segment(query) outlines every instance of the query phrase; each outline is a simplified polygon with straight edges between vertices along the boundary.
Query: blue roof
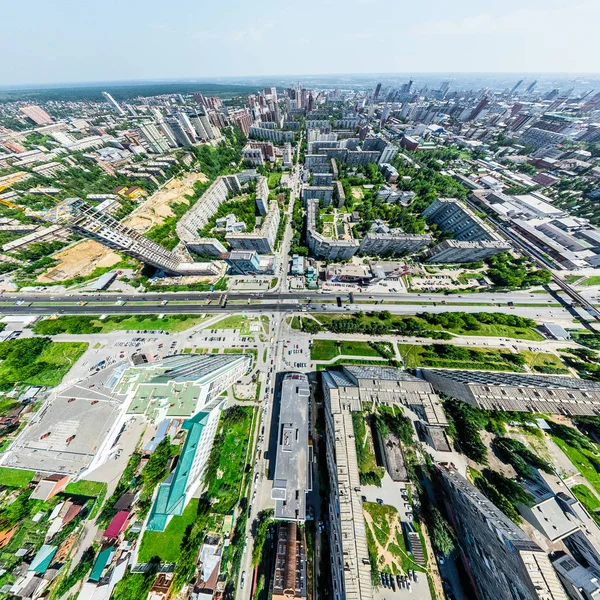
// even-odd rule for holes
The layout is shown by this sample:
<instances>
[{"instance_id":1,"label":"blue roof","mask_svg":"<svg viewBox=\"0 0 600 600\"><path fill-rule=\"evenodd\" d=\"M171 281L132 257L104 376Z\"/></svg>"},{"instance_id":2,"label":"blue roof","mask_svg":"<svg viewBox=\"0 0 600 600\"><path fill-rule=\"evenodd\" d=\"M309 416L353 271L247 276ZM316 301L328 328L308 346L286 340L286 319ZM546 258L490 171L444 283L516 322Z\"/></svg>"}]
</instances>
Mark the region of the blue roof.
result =
<instances>
[{"instance_id":1,"label":"blue roof","mask_svg":"<svg viewBox=\"0 0 600 600\"><path fill-rule=\"evenodd\" d=\"M98 582L100 579L103 571L109 561L114 548L113 546L110 546L105 549L99 553L94 564L90 575L89 580L93 582Z\"/></svg>"},{"instance_id":2,"label":"blue roof","mask_svg":"<svg viewBox=\"0 0 600 600\"><path fill-rule=\"evenodd\" d=\"M33 571L39 574L44 574L49 567L57 551L57 546L43 545L33 559L27 571Z\"/></svg>"}]
</instances>

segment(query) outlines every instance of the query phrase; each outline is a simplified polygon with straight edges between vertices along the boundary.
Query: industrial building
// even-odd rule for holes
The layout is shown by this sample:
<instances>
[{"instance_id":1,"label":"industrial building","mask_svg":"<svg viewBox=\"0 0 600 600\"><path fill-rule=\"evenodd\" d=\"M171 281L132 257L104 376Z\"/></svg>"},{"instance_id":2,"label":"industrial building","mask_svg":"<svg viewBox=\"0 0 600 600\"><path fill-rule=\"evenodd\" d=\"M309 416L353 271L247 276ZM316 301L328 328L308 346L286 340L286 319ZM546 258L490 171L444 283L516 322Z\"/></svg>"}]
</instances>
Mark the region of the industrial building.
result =
<instances>
[{"instance_id":1,"label":"industrial building","mask_svg":"<svg viewBox=\"0 0 600 600\"><path fill-rule=\"evenodd\" d=\"M482 409L570 415L585 415L596 416L600 414L600 383L593 381L561 376L522 374L499 372L431 369L422 369L422 375L439 392L467 402Z\"/></svg>"},{"instance_id":2,"label":"industrial building","mask_svg":"<svg viewBox=\"0 0 600 600\"><path fill-rule=\"evenodd\" d=\"M287 373L282 380L279 422L277 433L277 450L274 479L271 497L275 502L274 519L281 520L303 522L306 517L306 493L312 489L310 464L308 423L310 388L307 375L299 373Z\"/></svg>"},{"instance_id":3,"label":"industrial building","mask_svg":"<svg viewBox=\"0 0 600 600\"><path fill-rule=\"evenodd\" d=\"M500 510L451 466L446 464L436 464L442 489L441 493L448 515L460 542L461 557L470 580L479 600L496 600L508 598L518 598L522 600L567 600L566 596L546 553Z\"/></svg>"}]
</instances>

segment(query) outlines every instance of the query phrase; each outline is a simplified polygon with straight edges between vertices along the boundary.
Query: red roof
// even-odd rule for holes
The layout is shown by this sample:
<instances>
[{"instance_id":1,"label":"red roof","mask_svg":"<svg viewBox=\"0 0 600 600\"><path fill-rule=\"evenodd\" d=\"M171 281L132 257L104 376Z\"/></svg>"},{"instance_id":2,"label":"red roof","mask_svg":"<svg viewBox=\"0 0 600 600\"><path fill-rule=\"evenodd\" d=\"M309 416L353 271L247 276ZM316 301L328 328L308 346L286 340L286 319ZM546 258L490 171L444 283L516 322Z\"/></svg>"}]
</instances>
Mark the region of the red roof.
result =
<instances>
[{"instance_id":1,"label":"red roof","mask_svg":"<svg viewBox=\"0 0 600 600\"><path fill-rule=\"evenodd\" d=\"M104 537L113 539L118 537L121 532L126 528L128 522L129 516L129 511L119 511L111 521L104 533Z\"/></svg>"}]
</instances>

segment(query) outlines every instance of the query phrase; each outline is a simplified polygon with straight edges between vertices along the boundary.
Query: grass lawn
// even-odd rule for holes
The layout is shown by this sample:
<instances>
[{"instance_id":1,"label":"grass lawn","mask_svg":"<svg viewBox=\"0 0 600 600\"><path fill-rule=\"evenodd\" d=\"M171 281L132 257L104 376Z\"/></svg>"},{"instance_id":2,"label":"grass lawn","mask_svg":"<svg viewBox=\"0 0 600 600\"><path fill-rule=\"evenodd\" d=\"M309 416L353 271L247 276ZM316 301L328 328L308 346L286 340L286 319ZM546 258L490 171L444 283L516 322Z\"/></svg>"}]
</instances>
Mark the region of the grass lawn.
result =
<instances>
[{"instance_id":1,"label":"grass lawn","mask_svg":"<svg viewBox=\"0 0 600 600\"><path fill-rule=\"evenodd\" d=\"M81 480L79 481L69 483L64 490L66 494L70 494L89 497L97 497L106 491L107 483L88 480Z\"/></svg>"},{"instance_id":2,"label":"grass lawn","mask_svg":"<svg viewBox=\"0 0 600 600\"><path fill-rule=\"evenodd\" d=\"M271 189L277 188L279 184L282 176L282 173L278 172L273 172L268 174L268 187Z\"/></svg>"},{"instance_id":3,"label":"grass lawn","mask_svg":"<svg viewBox=\"0 0 600 600\"><path fill-rule=\"evenodd\" d=\"M13 366L7 361L0 363L0 379L8 385L12 382L53 387L59 385L63 378L75 363L88 348L88 342L52 342L46 345L43 349L27 367L35 369L29 376L23 376L22 368Z\"/></svg>"},{"instance_id":4,"label":"grass lawn","mask_svg":"<svg viewBox=\"0 0 600 600\"><path fill-rule=\"evenodd\" d=\"M328 369L333 367L345 365L356 365L379 366L387 366L387 361L379 360L371 359L373 360L365 359L351 359L341 358L332 363L322 364L317 364L316 367L317 372Z\"/></svg>"},{"instance_id":5,"label":"grass lawn","mask_svg":"<svg viewBox=\"0 0 600 600\"><path fill-rule=\"evenodd\" d=\"M251 424L254 408L237 406L225 411L222 415L205 474L205 482L207 486L207 493L213 502L213 511L223 514L229 514L239 499L241 481L244 473L246 456Z\"/></svg>"},{"instance_id":6,"label":"grass lawn","mask_svg":"<svg viewBox=\"0 0 600 600\"><path fill-rule=\"evenodd\" d=\"M591 286L600 285L600 276L591 276L582 282L581 285L586 286Z\"/></svg>"},{"instance_id":7,"label":"grass lawn","mask_svg":"<svg viewBox=\"0 0 600 600\"><path fill-rule=\"evenodd\" d=\"M531 367L533 371L544 373L543 372L547 369L556 369L565 374L569 374L569 371L559 357L551 353L536 352L528 351L522 351L519 353L527 359L527 365ZM556 370L555 373L560 374Z\"/></svg>"},{"instance_id":8,"label":"grass lawn","mask_svg":"<svg viewBox=\"0 0 600 600\"><path fill-rule=\"evenodd\" d=\"M582 475L594 489L598 493L600 493L600 476L587 454L594 455L586 449L581 451L571 446L559 437L552 435L552 439L567 456Z\"/></svg>"},{"instance_id":9,"label":"grass lawn","mask_svg":"<svg viewBox=\"0 0 600 600\"><path fill-rule=\"evenodd\" d=\"M322 218L323 222L326 223L333 223L335 219L335 216L332 214L324 214Z\"/></svg>"},{"instance_id":10,"label":"grass lawn","mask_svg":"<svg viewBox=\"0 0 600 600\"><path fill-rule=\"evenodd\" d=\"M482 348L464 348L471 356L464 360L455 360L436 355L434 351L422 345L398 344L398 348L406 368L428 367L482 370L490 370L520 372L525 370L514 363L510 362L511 353L506 350Z\"/></svg>"},{"instance_id":11,"label":"grass lawn","mask_svg":"<svg viewBox=\"0 0 600 600\"><path fill-rule=\"evenodd\" d=\"M249 333L249 325L250 321L246 316L242 315L234 315L236 314L225 317L210 327L212 329L239 329L243 335Z\"/></svg>"},{"instance_id":12,"label":"grass lawn","mask_svg":"<svg viewBox=\"0 0 600 600\"><path fill-rule=\"evenodd\" d=\"M0 416L5 416L13 409L19 406L20 404L19 402L9 398L0 398Z\"/></svg>"},{"instance_id":13,"label":"grass lawn","mask_svg":"<svg viewBox=\"0 0 600 600\"><path fill-rule=\"evenodd\" d=\"M170 316L166 315L160 320L157 315L134 315L119 322L114 321L110 316L98 323L102 326L102 333L107 333L118 330L157 330L173 332L180 332L195 326L199 324L207 318L196 315L180 315Z\"/></svg>"},{"instance_id":14,"label":"grass lawn","mask_svg":"<svg viewBox=\"0 0 600 600\"><path fill-rule=\"evenodd\" d=\"M586 486L582 484L578 484L570 488L571 491L582 504L596 522L596 523L600 525L600 514L597 512L600 507L600 501L596 495Z\"/></svg>"},{"instance_id":15,"label":"grass lawn","mask_svg":"<svg viewBox=\"0 0 600 600\"><path fill-rule=\"evenodd\" d=\"M368 429L363 412L352 412L352 420L355 439L358 466L362 484L373 483L375 479L381 480L385 470L377 465L376 457L372 445L372 438Z\"/></svg>"},{"instance_id":16,"label":"grass lawn","mask_svg":"<svg viewBox=\"0 0 600 600\"><path fill-rule=\"evenodd\" d=\"M378 315L369 316L368 314L364 314L360 317L360 321L365 324L370 322L383 323L392 326L408 319L421 324L424 330L435 331L446 331L457 335L510 338L534 341L543 341L545 338L539 333L533 329L525 327L515 327L497 324L490 324L480 323L479 329L475 330L468 330L460 327L445 329L441 326L427 323L425 320L415 316L405 317L398 315L391 315L391 318L382 320ZM325 326L335 320L350 318L350 315L340 314L319 314L312 315Z\"/></svg>"},{"instance_id":17,"label":"grass lawn","mask_svg":"<svg viewBox=\"0 0 600 600\"><path fill-rule=\"evenodd\" d=\"M323 340L318 339L313 341L311 352L311 360L330 360L339 355L352 356L381 357L380 354L366 342L360 341L349 341Z\"/></svg>"},{"instance_id":18,"label":"grass lawn","mask_svg":"<svg viewBox=\"0 0 600 600\"><path fill-rule=\"evenodd\" d=\"M301 324L300 317L296 316L294 316L291 321L291 325L290 325L292 329L299 330L301 329Z\"/></svg>"},{"instance_id":19,"label":"grass lawn","mask_svg":"<svg viewBox=\"0 0 600 600\"><path fill-rule=\"evenodd\" d=\"M0 467L0 483L6 487L23 488L27 486L33 478L35 474L35 471Z\"/></svg>"},{"instance_id":20,"label":"grass lawn","mask_svg":"<svg viewBox=\"0 0 600 600\"><path fill-rule=\"evenodd\" d=\"M184 536L186 528L195 521L199 502L198 498L192 498L184 510L183 515L173 517L167 526L164 532L145 531L140 547L138 561L142 563L150 561L153 557L158 556L163 562L177 562L180 556L180 546Z\"/></svg>"}]
</instances>

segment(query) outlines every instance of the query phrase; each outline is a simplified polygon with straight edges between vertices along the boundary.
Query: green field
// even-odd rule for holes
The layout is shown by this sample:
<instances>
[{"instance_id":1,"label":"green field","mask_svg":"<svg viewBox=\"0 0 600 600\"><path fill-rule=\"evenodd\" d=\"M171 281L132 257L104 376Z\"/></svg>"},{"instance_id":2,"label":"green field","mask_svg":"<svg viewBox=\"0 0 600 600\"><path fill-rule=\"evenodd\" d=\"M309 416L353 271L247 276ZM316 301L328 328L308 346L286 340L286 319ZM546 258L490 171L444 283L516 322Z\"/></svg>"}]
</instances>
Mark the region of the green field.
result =
<instances>
[{"instance_id":1,"label":"green field","mask_svg":"<svg viewBox=\"0 0 600 600\"><path fill-rule=\"evenodd\" d=\"M205 472L204 479L207 489L207 494L213 502L213 511L223 514L229 514L239 499L241 481L244 473L247 449L254 408L235 406L222 413L221 419Z\"/></svg>"},{"instance_id":2,"label":"green field","mask_svg":"<svg viewBox=\"0 0 600 600\"><path fill-rule=\"evenodd\" d=\"M27 486L33 478L35 474L35 471L0 467L0 485L17 488L23 488Z\"/></svg>"},{"instance_id":3,"label":"green field","mask_svg":"<svg viewBox=\"0 0 600 600\"><path fill-rule=\"evenodd\" d=\"M239 329L242 334L249 333L249 326L250 320L246 316L242 315L231 315L222 319L216 323L210 326L210 329Z\"/></svg>"},{"instance_id":4,"label":"green field","mask_svg":"<svg viewBox=\"0 0 600 600\"><path fill-rule=\"evenodd\" d=\"M381 480L384 474L384 468L377 465L376 457L370 443L372 439L368 432L364 414L361 412L352 412L352 420L355 439L358 466L361 484L365 485L370 484L381 485Z\"/></svg>"},{"instance_id":5,"label":"green field","mask_svg":"<svg viewBox=\"0 0 600 600\"><path fill-rule=\"evenodd\" d=\"M141 331L156 330L175 332L183 331L201 323L206 317L195 315L176 314L174 315L166 315L160 320L157 315L110 315L101 320L98 316L63 316L52 319L45 319L35 324L33 328L34 332L43 335L54 335L62 333L78 334L107 333L114 331L127 330Z\"/></svg>"},{"instance_id":6,"label":"green field","mask_svg":"<svg viewBox=\"0 0 600 600\"><path fill-rule=\"evenodd\" d=\"M105 493L107 485L106 483L88 480L82 480L69 483L64 490L66 494L78 495L88 497L99 497L103 492Z\"/></svg>"},{"instance_id":7,"label":"green field","mask_svg":"<svg viewBox=\"0 0 600 600\"><path fill-rule=\"evenodd\" d=\"M0 389L7 389L18 383L53 387L59 385L63 378L88 347L87 342L51 342L49 338L23 338L0 343L0 352L3 360L0 364Z\"/></svg>"},{"instance_id":8,"label":"green field","mask_svg":"<svg viewBox=\"0 0 600 600\"><path fill-rule=\"evenodd\" d=\"M311 349L311 360L330 360L340 355L348 356L380 357L380 354L366 342L360 341L346 341L326 340L315 339Z\"/></svg>"},{"instance_id":9,"label":"green field","mask_svg":"<svg viewBox=\"0 0 600 600\"><path fill-rule=\"evenodd\" d=\"M524 368L512 360L516 357L510 351L497 349L469 348L446 345L422 345L398 344L398 348L406 368L429 367L463 369L524 372ZM440 352L447 349L450 354L446 356Z\"/></svg>"},{"instance_id":10,"label":"green field","mask_svg":"<svg viewBox=\"0 0 600 600\"><path fill-rule=\"evenodd\" d=\"M195 521L199 502L198 498L192 498L184 510L183 515L173 517L167 526L164 532L146 531L141 542L138 558L138 562L143 563L148 562L155 557L159 557L161 561L168 562L177 562L180 557L180 547L186 531L186 528Z\"/></svg>"},{"instance_id":11,"label":"green field","mask_svg":"<svg viewBox=\"0 0 600 600\"><path fill-rule=\"evenodd\" d=\"M282 173L278 172L273 172L268 175L268 187L271 189L278 187L282 176Z\"/></svg>"},{"instance_id":12,"label":"green field","mask_svg":"<svg viewBox=\"0 0 600 600\"><path fill-rule=\"evenodd\" d=\"M530 327L517 327L500 324L479 323L478 329L468 329L461 326L453 327L446 327L428 322L419 316L410 316L390 315L383 320L379 314L363 313L354 318L349 315L341 314L325 314L319 313L313 315L326 329L330 329L329 325L334 321L353 319L363 327L373 324L378 326L385 325L388 329L388 333L394 333L394 328L401 328L404 323L409 323L420 328L424 331L435 332L446 332L457 335L492 337L500 337L536 341L542 341L546 338Z\"/></svg>"},{"instance_id":13,"label":"green field","mask_svg":"<svg viewBox=\"0 0 600 600\"><path fill-rule=\"evenodd\" d=\"M586 450L580 450L573 447L557 436L552 435L553 440L567 456L569 459L593 488L596 492L600 494L600 475L595 467L596 459L590 451Z\"/></svg>"},{"instance_id":14,"label":"green field","mask_svg":"<svg viewBox=\"0 0 600 600\"><path fill-rule=\"evenodd\" d=\"M526 358L527 365L531 367L534 372L556 374L569 374L569 371L559 357L551 353L536 352L528 351L521 351L520 354Z\"/></svg>"},{"instance_id":15,"label":"green field","mask_svg":"<svg viewBox=\"0 0 600 600\"><path fill-rule=\"evenodd\" d=\"M600 501L596 495L584 484L577 484L570 488L570 490L576 497L596 522L596 523L600 525L600 514L597 512L600 507Z\"/></svg>"},{"instance_id":16,"label":"green field","mask_svg":"<svg viewBox=\"0 0 600 600\"><path fill-rule=\"evenodd\" d=\"M581 284L583 286L595 286L600 285L600 276L591 276L583 281Z\"/></svg>"}]
</instances>

